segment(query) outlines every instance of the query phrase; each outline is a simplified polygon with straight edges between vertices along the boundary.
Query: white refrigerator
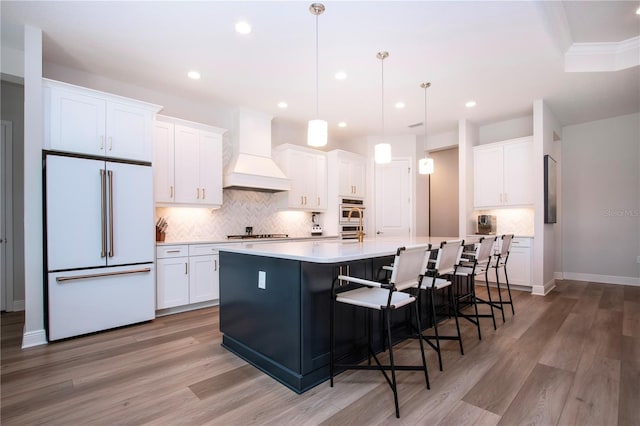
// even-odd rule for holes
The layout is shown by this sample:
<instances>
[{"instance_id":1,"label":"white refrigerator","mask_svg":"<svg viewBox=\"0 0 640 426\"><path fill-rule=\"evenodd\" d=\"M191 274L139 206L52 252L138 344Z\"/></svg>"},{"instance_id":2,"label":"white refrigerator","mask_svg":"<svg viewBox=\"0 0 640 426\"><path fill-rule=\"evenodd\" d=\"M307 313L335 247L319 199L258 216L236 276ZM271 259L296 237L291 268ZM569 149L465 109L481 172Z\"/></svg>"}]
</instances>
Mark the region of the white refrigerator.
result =
<instances>
[{"instance_id":1,"label":"white refrigerator","mask_svg":"<svg viewBox=\"0 0 640 426\"><path fill-rule=\"evenodd\" d=\"M44 159L45 193L45 245L47 277L46 296L48 340L56 340L149 320L155 318L155 297L153 179L151 164L145 163L108 160L47 152Z\"/></svg>"}]
</instances>

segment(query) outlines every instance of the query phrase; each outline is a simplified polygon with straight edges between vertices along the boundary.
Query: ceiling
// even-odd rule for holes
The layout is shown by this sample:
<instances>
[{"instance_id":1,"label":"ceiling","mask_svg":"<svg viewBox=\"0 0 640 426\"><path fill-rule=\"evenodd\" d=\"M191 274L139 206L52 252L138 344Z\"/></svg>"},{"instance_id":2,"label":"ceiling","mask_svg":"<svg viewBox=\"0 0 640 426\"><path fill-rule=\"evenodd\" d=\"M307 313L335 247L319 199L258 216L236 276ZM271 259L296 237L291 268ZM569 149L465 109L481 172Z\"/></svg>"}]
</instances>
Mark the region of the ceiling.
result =
<instances>
[{"instance_id":1,"label":"ceiling","mask_svg":"<svg viewBox=\"0 0 640 426\"><path fill-rule=\"evenodd\" d=\"M531 114L533 100L545 99L563 126L640 111L640 66L614 72L564 72L564 54L569 42L618 42L640 35L640 16L635 13L640 1L491 2L423 1L404 2L394 1L325 1L326 11L318 18L319 70L319 116L329 122L329 139L341 140L382 133L382 97L384 96L384 134L424 134L423 126L407 127L424 121L424 91L419 84L428 81L428 134L456 130L459 118L482 124ZM43 29L44 61L159 91L230 106L245 106L272 114L280 121L305 123L315 117L316 103L315 47L316 19L308 10L311 1L271 2L267 1L135 2L35 2L1 1L2 44L21 49L24 23ZM234 24L245 19L254 28L248 36L235 33ZM384 92L382 86L382 64L375 54L385 49L390 55L384 62ZM196 81L186 78L189 70L198 70L202 77ZM347 79L338 82L333 75L339 71L347 72ZM478 106L466 109L465 102L474 99ZM277 107L280 100L288 103L286 110ZM401 101L407 106L396 110L394 104ZM336 126L341 120L348 124L344 129Z\"/></svg>"}]
</instances>

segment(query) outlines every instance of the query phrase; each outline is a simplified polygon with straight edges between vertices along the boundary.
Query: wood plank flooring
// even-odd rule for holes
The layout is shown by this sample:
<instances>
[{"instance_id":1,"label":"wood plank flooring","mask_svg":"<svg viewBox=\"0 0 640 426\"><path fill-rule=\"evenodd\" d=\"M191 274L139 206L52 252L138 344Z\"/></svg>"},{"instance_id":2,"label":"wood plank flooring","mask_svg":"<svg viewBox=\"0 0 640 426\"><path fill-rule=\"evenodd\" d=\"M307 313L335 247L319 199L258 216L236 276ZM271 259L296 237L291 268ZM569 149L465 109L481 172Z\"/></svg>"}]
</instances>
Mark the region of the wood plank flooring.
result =
<instances>
[{"instance_id":1,"label":"wood plank flooring","mask_svg":"<svg viewBox=\"0 0 640 426\"><path fill-rule=\"evenodd\" d=\"M445 342L443 355L444 371L439 372L434 351L427 349L431 390L425 390L423 376L417 372L398 372L401 419L394 417L392 394L380 373L369 371L348 371L336 377L334 389L326 382L299 396L221 347L217 307L159 318L145 323L21 351L23 313L2 313L1 319L1 399L0 424L5 425L193 425L206 424L237 425L266 424L274 425L417 424L442 425L640 425L640 287L611 285L561 280L556 289L544 298L514 291L515 317L508 312L506 323L499 318L494 332L490 319L482 319L482 341L478 341L475 326L461 320L466 355L461 356L456 342ZM398 363L420 361L417 341L399 343L394 353ZM450 320L443 325L443 333L452 327Z\"/></svg>"}]
</instances>

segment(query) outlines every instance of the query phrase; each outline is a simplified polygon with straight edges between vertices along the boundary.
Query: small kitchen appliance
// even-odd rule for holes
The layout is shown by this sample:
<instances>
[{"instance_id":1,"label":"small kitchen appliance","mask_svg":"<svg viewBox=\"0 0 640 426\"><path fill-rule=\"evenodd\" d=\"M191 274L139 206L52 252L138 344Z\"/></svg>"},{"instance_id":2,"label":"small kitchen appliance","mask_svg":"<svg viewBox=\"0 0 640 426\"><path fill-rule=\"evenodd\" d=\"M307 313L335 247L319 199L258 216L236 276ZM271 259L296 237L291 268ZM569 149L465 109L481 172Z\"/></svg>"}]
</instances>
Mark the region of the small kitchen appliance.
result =
<instances>
[{"instance_id":1,"label":"small kitchen appliance","mask_svg":"<svg viewBox=\"0 0 640 426\"><path fill-rule=\"evenodd\" d=\"M496 234L497 229L496 220L496 216L492 215L479 215L477 225L477 233L481 235L492 235Z\"/></svg>"},{"instance_id":2,"label":"small kitchen appliance","mask_svg":"<svg viewBox=\"0 0 640 426\"><path fill-rule=\"evenodd\" d=\"M319 224L318 215L320 213L313 212L311 218L312 216L312 220L311 235L314 236L321 236L323 231L321 225Z\"/></svg>"}]
</instances>

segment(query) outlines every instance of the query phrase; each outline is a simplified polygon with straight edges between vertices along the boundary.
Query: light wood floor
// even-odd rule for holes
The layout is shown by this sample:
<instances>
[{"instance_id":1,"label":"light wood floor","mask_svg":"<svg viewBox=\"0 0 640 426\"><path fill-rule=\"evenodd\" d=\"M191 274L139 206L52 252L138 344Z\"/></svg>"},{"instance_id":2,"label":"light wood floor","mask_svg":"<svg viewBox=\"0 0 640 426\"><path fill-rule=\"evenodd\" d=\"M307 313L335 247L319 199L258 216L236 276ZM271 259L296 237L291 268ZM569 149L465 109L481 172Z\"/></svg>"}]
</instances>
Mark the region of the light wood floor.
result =
<instances>
[{"instance_id":1,"label":"light wood floor","mask_svg":"<svg viewBox=\"0 0 640 426\"><path fill-rule=\"evenodd\" d=\"M436 355L430 349L428 359L432 390L426 391L420 372L399 372L400 420L394 417L392 394L378 371L350 371L337 376L334 389L326 382L299 396L220 347L217 307L155 319L151 322L21 351L20 346L24 320L20 312L1 315L1 425L204 424L293 424L330 424L517 425L521 424L560 425L640 425L640 287L562 281L546 298L515 291L516 315L508 313L506 324L499 320L497 331L484 319L482 341L478 341L474 327L463 322L465 356L459 354L456 341L446 343L443 372L438 371ZM395 352L400 360L419 360L417 340L398 345Z\"/></svg>"}]
</instances>

